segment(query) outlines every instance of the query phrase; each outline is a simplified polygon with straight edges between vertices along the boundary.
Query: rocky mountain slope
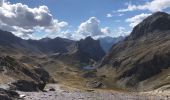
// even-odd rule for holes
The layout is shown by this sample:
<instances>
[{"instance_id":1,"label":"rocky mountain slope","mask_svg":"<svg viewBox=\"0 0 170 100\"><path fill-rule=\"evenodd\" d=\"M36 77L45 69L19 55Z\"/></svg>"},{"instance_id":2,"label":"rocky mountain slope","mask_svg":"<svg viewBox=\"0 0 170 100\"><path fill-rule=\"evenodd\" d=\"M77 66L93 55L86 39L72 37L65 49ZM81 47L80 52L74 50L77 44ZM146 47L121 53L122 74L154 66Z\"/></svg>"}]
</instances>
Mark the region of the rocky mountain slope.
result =
<instances>
[{"instance_id":1,"label":"rocky mountain slope","mask_svg":"<svg viewBox=\"0 0 170 100\"><path fill-rule=\"evenodd\" d=\"M77 61L78 59L82 62L89 63L90 61L91 60L96 61L100 61L105 54L105 53L102 48L101 49L100 42L97 40L95 40L90 37L85 38L83 41L83 39L75 43L76 50L72 50L74 51L70 54L73 55L76 57Z\"/></svg>"},{"instance_id":2,"label":"rocky mountain slope","mask_svg":"<svg viewBox=\"0 0 170 100\"><path fill-rule=\"evenodd\" d=\"M0 88L1 86L1 85L6 84L7 87L5 88L8 88L7 84L13 89L21 90L21 87L23 87L22 90L25 91L37 91L42 90L46 83L49 83L52 79L47 71L40 67L30 66L26 64L20 62L11 57L7 56L3 56L5 57L0 57Z\"/></svg>"},{"instance_id":3,"label":"rocky mountain slope","mask_svg":"<svg viewBox=\"0 0 170 100\"><path fill-rule=\"evenodd\" d=\"M25 40L21 39L22 38L17 37L11 33L9 32L0 30L0 53L1 51L0 55L8 55L6 54L10 55L14 55L23 53L24 55L25 53L28 54L29 52L30 56L32 53L33 55L37 54L41 54L41 52L34 46L30 44Z\"/></svg>"},{"instance_id":4,"label":"rocky mountain slope","mask_svg":"<svg viewBox=\"0 0 170 100\"><path fill-rule=\"evenodd\" d=\"M114 86L126 89L135 90L140 90L140 91L157 89L162 87L166 85L166 86L170 85L170 15L166 13L162 12L157 12L152 15L148 17L135 27L130 35L123 41L119 42L113 46L109 53L106 55L100 64L99 67L97 74L100 76L105 76L105 78L103 78L103 82L109 87L114 87Z\"/></svg>"}]
</instances>

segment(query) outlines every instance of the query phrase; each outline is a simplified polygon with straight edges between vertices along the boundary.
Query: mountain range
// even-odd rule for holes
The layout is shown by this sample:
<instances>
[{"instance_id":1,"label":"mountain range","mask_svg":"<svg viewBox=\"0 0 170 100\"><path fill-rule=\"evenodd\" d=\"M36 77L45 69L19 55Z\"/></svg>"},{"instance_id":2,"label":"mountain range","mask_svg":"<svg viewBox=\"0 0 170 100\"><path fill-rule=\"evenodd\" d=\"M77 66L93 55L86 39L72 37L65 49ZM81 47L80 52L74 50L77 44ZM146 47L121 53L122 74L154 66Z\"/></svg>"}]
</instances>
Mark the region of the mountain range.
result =
<instances>
[{"instance_id":1,"label":"mountain range","mask_svg":"<svg viewBox=\"0 0 170 100\"><path fill-rule=\"evenodd\" d=\"M84 54L84 56L89 56L90 58L87 57L87 59L91 59L91 58L96 61L100 60L105 54L105 53L101 47L99 41L97 40L95 40L90 37L88 37L79 41L75 41L58 37L54 39L46 38L38 40L24 40L20 38L13 35L12 33L0 30L0 46L2 47L1 51L5 53L2 54L8 54L8 52L13 53L15 56L17 52L18 54L33 55L53 55L58 53L61 54L67 54L80 56L79 58L85 59L80 55ZM73 54L76 53L78 54ZM95 53L94 51L95 49Z\"/></svg>"},{"instance_id":2,"label":"mountain range","mask_svg":"<svg viewBox=\"0 0 170 100\"><path fill-rule=\"evenodd\" d=\"M164 87L164 89L168 89L170 86L170 24L170 15L166 13L162 12L157 12L149 16L136 26L134 28L129 36L125 37L112 38L110 37L100 38L99 40L95 40L91 37L87 37L78 41L75 41L58 37L53 39L47 38L42 39L38 40L25 40L15 36L12 33L0 30L0 65L1 63L0 70L2 75L0 83L7 83L13 81L24 79L29 81L31 80L39 84L43 81L44 83L51 80L60 82L69 86L81 87L100 88L106 88L113 89L117 88L125 90L136 91L145 91L152 90ZM83 69L84 65L86 67L92 67L92 70ZM44 76L48 76L45 82L43 78Z\"/></svg>"},{"instance_id":3,"label":"mountain range","mask_svg":"<svg viewBox=\"0 0 170 100\"><path fill-rule=\"evenodd\" d=\"M31 80L39 83L41 80L40 81L36 80L42 77L35 76L38 74L33 70L38 68L42 69L46 69L49 72L50 76L54 76L55 77L53 78L58 80L58 77L63 77L62 74L66 74L67 77L71 76L70 73L77 73L80 69L81 71L81 66L92 64L99 62L105 54L104 50L101 48L99 40L94 40L93 38L89 37L76 41L71 40L57 37L57 38L52 39L46 38L38 40L25 40L18 37L9 32L0 30L0 56L1 56L3 60L1 61L2 65L0 66L4 66L3 63L5 62L9 65L13 66L13 62L17 67L14 69L11 67L6 66L1 68L2 69L2 73L6 73L2 75L0 83L11 83L11 80L15 81L19 80L24 79L31 81ZM18 77L12 77L17 75L18 72ZM57 77L56 74L60 74ZM7 60L9 59L7 58L11 59L13 60ZM31 72L32 74L34 76L31 76ZM11 74L7 73L11 72ZM6 79L3 78L5 77ZM36 79L34 78L37 77Z\"/></svg>"}]
</instances>

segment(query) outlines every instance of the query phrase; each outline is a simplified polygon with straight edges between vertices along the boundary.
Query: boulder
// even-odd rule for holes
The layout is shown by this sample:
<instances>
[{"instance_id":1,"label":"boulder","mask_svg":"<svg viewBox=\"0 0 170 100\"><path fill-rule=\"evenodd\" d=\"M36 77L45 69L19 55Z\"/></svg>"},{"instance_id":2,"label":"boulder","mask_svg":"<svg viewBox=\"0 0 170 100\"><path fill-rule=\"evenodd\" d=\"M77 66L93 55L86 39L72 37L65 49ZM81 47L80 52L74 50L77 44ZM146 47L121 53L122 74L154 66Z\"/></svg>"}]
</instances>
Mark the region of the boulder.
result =
<instances>
[{"instance_id":1,"label":"boulder","mask_svg":"<svg viewBox=\"0 0 170 100\"><path fill-rule=\"evenodd\" d=\"M39 90L44 91L45 85L46 87L46 82L44 83L45 82L40 82L38 85Z\"/></svg>"},{"instance_id":2,"label":"boulder","mask_svg":"<svg viewBox=\"0 0 170 100\"><path fill-rule=\"evenodd\" d=\"M48 72L42 68L34 68L36 69L32 69L36 72L37 75L38 73L39 77L41 80L42 81L45 83L49 82L50 78L50 76Z\"/></svg>"},{"instance_id":3,"label":"boulder","mask_svg":"<svg viewBox=\"0 0 170 100\"><path fill-rule=\"evenodd\" d=\"M104 88L105 85L101 82L97 81L91 81L93 82L88 82L86 85L87 87L92 88Z\"/></svg>"},{"instance_id":4,"label":"boulder","mask_svg":"<svg viewBox=\"0 0 170 100\"><path fill-rule=\"evenodd\" d=\"M55 89L54 88L50 88L49 91L55 91Z\"/></svg>"},{"instance_id":5,"label":"boulder","mask_svg":"<svg viewBox=\"0 0 170 100\"><path fill-rule=\"evenodd\" d=\"M12 88L16 90L27 92L35 92L41 90L39 88L39 84L36 83L32 81L20 80L17 81L13 83L12 84Z\"/></svg>"},{"instance_id":6,"label":"boulder","mask_svg":"<svg viewBox=\"0 0 170 100\"><path fill-rule=\"evenodd\" d=\"M0 100L15 100L16 99L17 100L19 98L19 94L17 92L9 90L1 89L0 87Z\"/></svg>"}]
</instances>

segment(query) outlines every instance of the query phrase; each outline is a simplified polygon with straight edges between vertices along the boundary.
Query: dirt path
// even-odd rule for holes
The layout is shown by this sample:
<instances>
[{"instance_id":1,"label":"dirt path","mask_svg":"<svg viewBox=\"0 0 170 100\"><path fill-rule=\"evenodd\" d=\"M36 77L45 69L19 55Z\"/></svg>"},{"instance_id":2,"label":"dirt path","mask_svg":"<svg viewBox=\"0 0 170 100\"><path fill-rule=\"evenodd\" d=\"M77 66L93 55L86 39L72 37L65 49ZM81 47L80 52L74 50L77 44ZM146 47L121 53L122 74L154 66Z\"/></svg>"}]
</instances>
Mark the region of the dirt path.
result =
<instances>
[{"instance_id":1,"label":"dirt path","mask_svg":"<svg viewBox=\"0 0 170 100\"><path fill-rule=\"evenodd\" d=\"M113 91L89 91L91 92L76 90L69 89L71 90L66 89L62 89L60 85L49 85L45 88L48 90L50 88L55 88L56 91L39 92L26 92L28 93L23 92L19 92L20 94L25 95L25 100L170 100L170 96L163 96L153 95L145 94L129 93L125 93Z\"/></svg>"}]
</instances>

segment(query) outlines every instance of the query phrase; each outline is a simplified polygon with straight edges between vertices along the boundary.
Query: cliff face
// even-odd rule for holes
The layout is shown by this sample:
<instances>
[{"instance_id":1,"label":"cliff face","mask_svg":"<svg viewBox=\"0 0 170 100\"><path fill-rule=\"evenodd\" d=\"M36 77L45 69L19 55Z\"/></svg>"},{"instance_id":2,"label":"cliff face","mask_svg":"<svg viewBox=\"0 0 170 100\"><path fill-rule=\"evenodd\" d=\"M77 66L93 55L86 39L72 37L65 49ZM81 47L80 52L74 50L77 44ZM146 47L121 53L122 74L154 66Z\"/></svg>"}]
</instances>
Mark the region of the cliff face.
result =
<instances>
[{"instance_id":1,"label":"cliff face","mask_svg":"<svg viewBox=\"0 0 170 100\"><path fill-rule=\"evenodd\" d=\"M130 36L127 37L124 41L120 42L113 46L109 53L106 55L102 61L99 66L98 73L100 75L105 75L108 77L112 77L113 81L112 82L118 86L122 88L127 88L144 90L148 90L158 88L163 85L168 84L169 84L170 80L169 76L170 64L170 15L162 12L157 12L147 18L142 22L134 28Z\"/></svg>"},{"instance_id":2,"label":"cliff face","mask_svg":"<svg viewBox=\"0 0 170 100\"><path fill-rule=\"evenodd\" d=\"M92 59L96 61L98 61L102 59L102 58L105 54L104 50L101 48L100 43L98 40L95 40L90 37L88 37L83 40L78 41L77 44L77 50L79 51L76 51L80 54L82 61L83 59L86 60L88 63L88 58L89 60ZM86 57L86 59L83 58Z\"/></svg>"}]
</instances>

